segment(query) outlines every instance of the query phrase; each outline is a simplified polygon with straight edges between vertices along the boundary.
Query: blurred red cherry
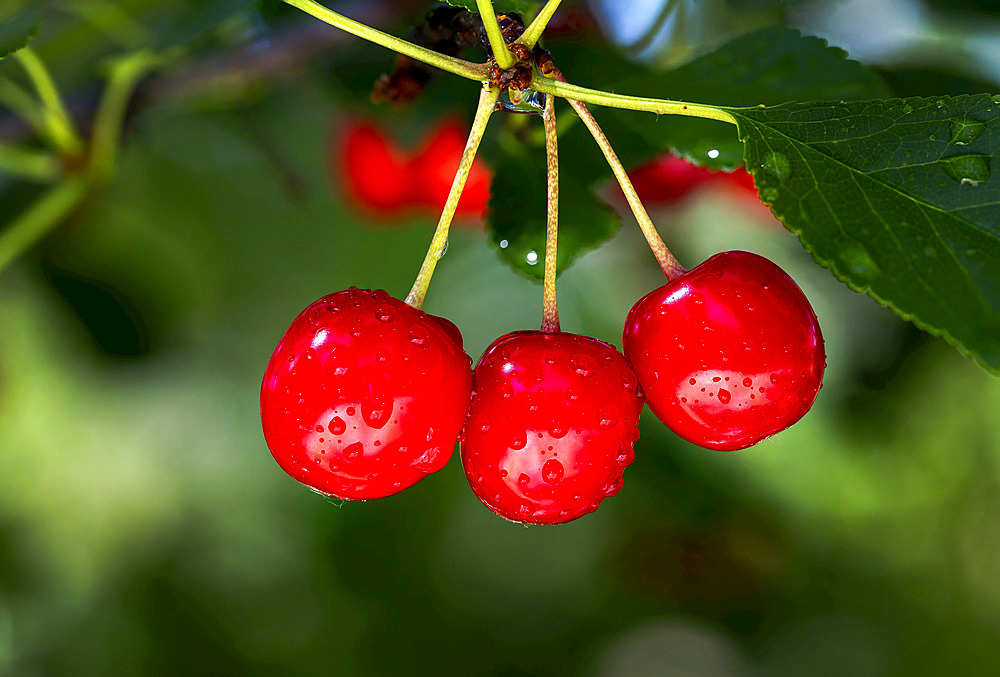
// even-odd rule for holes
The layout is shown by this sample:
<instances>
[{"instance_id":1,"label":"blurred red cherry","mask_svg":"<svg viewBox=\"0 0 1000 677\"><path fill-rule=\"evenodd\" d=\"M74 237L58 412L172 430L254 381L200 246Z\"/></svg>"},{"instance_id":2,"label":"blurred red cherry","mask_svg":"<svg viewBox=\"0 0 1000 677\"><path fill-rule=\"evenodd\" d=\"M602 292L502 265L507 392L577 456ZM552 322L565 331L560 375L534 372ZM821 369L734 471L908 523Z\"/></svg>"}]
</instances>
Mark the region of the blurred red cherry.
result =
<instances>
[{"instance_id":1,"label":"blurred red cherry","mask_svg":"<svg viewBox=\"0 0 1000 677\"><path fill-rule=\"evenodd\" d=\"M668 152L649 163L632 170L629 174L638 195L643 202L659 204L670 204L685 198L701 186L713 180L717 174L693 164L682 158Z\"/></svg>"},{"instance_id":2,"label":"blurred red cherry","mask_svg":"<svg viewBox=\"0 0 1000 677\"><path fill-rule=\"evenodd\" d=\"M397 216L409 203L411 189L407 158L386 136L375 124L368 122L354 122L347 124L340 134L331 134L329 153L331 175L338 192L344 192L353 205L361 210L385 217Z\"/></svg>"},{"instance_id":3,"label":"blurred red cherry","mask_svg":"<svg viewBox=\"0 0 1000 677\"><path fill-rule=\"evenodd\" d=\"M427 139L421 149L411 161L410 167L414 180L412 201L431 207L434 212L439 212L444 206L464 151L468 131L460 121L448 120L440 125ZM491 173L478 157L473 164L456 212L457 216L480 216L486 210L490 195Z\"/></svg>"}]
</instances>

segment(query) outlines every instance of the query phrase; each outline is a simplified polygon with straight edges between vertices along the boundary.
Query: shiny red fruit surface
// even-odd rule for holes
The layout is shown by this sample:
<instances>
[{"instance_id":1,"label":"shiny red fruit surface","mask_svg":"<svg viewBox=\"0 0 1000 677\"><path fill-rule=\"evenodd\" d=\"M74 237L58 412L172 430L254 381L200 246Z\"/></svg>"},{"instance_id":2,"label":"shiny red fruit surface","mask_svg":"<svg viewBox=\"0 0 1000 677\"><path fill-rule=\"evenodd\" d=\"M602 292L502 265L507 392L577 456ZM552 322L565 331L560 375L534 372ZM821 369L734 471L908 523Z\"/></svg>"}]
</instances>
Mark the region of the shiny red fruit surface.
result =
<instances>
[{"instance_id":1,"label":"shiny red fruit surface","mask_svg":"<svg viewBox=\"0 0 1000 677\"><path fill-rule=\"evenodd\" d=\"M395 215L409 205L412 179L408 174L408 159L392 143L377 126L369 123L357 123L348 126L342 135L331 135L329 156L334 164L331 168L334 182L342 182L348 197L358 208L385 216Z\"/></svg>"},{"instance_id":2,"label":"shiny red fruit surface","mask_svg":"<svg viewBox=\"0 0 1000 677\"><path fill-rule=\"evenodd\" d=\"M349 500L373 499L393 495L443 467L451 456L467 412L471 391L471 362L461 346L461 335L452 323L417 310L380 290L372 291L353 288L326 296L307 307L291 324L275 350L266 369L261 392L261 415L265 439L276 461L290 476L322 493Z\"/></svg>"},{"instance_id":3,"label":"shiny red fruit surface","mask_svg":"<svg viewBox=\"0 0 1000 677\"><path fill-rule=\"evenodd\" d=\"M496 340L485 352L474 371L474 392L461 450L464 469L474 492L493 512L512 521L539 524L565 523L595 510L603 499L621 490L623 469L634 460L633 445L638 437L638 419L643 400L632 368L614 347L596 339L573 334L527 331L510 333Z\"/></svg>"},{"instance_id":4,"label":"shiny red fruit surface","mask_svg":"<svg viewBox=\"0 0 1000 677\"><path fill-rule=\"evenodd\" d=\"M775 264L758 255L742 251L728 251L713 256L694 269L643 297L631 308L624 327L623 349L636 371L650 408L671 430L691 442L711 449L732 450L748 447L796 422L809 410L820 388L825 364L824 342L814 311L796 283Z\"/></svg>"},{"instance_id":5,"label":"shiny red fruit surface","mask_svg":"<svg viewBox=\"0 0 1000 677\"><path fill-rule=\"evenodd\" d=\"M455 120L444 123L429 137L424 146L413 160L410 167L414 182L414 201L427 205L437 212L443 209L463 154L468 133L464 126ZM487 207L490 195L491 173L480 159L475 159L455 213L460 216L481 216Z\"/></svg>"}]
</instances>

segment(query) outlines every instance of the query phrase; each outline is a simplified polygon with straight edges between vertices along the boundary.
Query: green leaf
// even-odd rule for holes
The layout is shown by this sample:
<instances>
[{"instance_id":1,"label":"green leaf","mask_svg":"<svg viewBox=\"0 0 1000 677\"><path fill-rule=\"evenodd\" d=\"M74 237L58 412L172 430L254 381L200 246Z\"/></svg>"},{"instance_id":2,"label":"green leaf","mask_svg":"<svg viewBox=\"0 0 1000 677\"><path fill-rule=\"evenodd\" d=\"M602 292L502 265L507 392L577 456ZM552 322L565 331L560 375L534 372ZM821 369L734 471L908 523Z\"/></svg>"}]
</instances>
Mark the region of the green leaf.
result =
<instances>
[{"instance_id":1,"label":"green leaf","mask_svg":"<svg viewBox=\"0 0 1000 677\"><path fill-rule=\"evenodd\" d=\"M0 25L0 59L3 59L26 46L37 37L40 25L39 13L37 9L30 9L20 13L10 20Z\"/></svg>"},{"instance_id":2,"label":"green leaf","mask_svg":"<svg viewBox=\"0 0 1000 677\"><path fill-rule=\"evenodd\" d=\"M538 3L532 0L493 0L494 11L498 14L512 12L516 12L521 14L526 17L531 15L537 7ZM479 14L476 0L445 0L446 3L452 6L464 8L473 13Z\"/></svg>"},{"instance_id":3,"label":"green leaf","mask_svg":"<svg viewBox=\"0 0 1000 677\"><path fill-rule=\"evenodd\" d=\"M794 231L813 256L853 289L865 292L901 316L944 338L994 372L1000 371L1000 95L975 95L926 99L919 98L858 102L796 104L729 110L737 118L740 138L745 141L746 161L763 201Z\"/></svg>"},{"instance_id":4,"label":"green leaf","mask_svg":"<svg viewBox=\"0 0 1000 677\"><path fill-rule=\"evenodd\" d=\"M512 145L495 160L488 221L491 241L498 249L499 255L516 270L538 280L543 278L547 209L546 161L544 150L524 145ZM560 273L580 254L609 238L621 224L617 215L582 182L563 179L560 183L558 256L557 265Z\"/></svg>"},{"instance_id":5,"label":"green leaf","mask_svg":"<svg viewBox=\"0 0 1000 677\"><path fill-rule=\"evenodd\" d=\"M881 79L847 57L847 53L815 37L803 36L797 31L779 27L770 27L755 31L730 41L715 51L670 72L639 70L633 65L609 65L604 72L631 74L602 84L600 89L638 95L728 106L749 106L797 101L875 99L892 95ZM651 158L669 149L703 166L730 171L741 164L743 149L728 124L704 119L673 116L652 117L631 112L615 111L614 115L645 140L647 157ZM572 64L565 69L570 80L574 80Z\"/></svg>"}]
</instances>

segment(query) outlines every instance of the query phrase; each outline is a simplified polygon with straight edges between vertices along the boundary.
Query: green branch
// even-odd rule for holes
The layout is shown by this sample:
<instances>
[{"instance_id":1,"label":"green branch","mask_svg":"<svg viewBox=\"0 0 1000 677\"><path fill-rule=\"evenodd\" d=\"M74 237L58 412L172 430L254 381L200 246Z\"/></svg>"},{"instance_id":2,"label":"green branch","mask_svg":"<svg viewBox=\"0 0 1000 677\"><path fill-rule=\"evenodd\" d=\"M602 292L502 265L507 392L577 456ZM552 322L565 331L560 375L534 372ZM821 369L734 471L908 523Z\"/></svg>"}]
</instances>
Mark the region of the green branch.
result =
<instances>
[{"instance_id":1,"label":"green branch","mask_svg":"<svg viewBox=\"0 0 1000 677\"><path fill-rule=\"evenodd\" d=\"M532 88L540 92L587 103L630 110L651 112L661 114L674 114L711 119L737 124L735 119L726 111L715 106L676 101L620 95L587 88L541 76L536 73L532 79Z\"/></svg>"},{"instance_id":2,"label":"green branch","mask_svg":"<svg viewBox=\"0 0 1000 677\"><path fill-rule=\"evenodd\" d=\"M508 69L514 65L515 59L508 49L497 20L491 0L476 0L479 13L485 27L494 58L499 66L504 69Z\"/></svg>"},{"instance_id":3,"label":"green branch","mask_svg":"<svg viewBox=\"0 0 1000 677\"><path fill-rule=\"evenodd\" d=\"M547 26L554 13L561 3L561 0L549 0L546 4L539 12L518 40L518 42L524 45L529 49L533 48Z\"/></svg>"},{"instance_id":4,"label":"green branch","mask_svg":"<svg viewBox=\"0 0 1000 677\"><path fill-rule=\"evenodd\" d=\"M19 60L36 90L43 105L43 119L49 137L58 150L69 155L80 155L83 149L83 143L59 94L58 90L47 69L31 47L27 47L15 53L15 57Z\"/></svg>"},{"instance_id":5,"label":"green branch","mask_svg":"<svg viewBox=\"0 0 1000 677\"><path fill-rule=\"evenodd\" d=\"M43 151L0 145L0 172L5 172L27 180L43 182L53 182L58 178L61 172L60 163L56 157Z\"/></svg>"},{"instance_id":6,"label":"green branch","mask_svg":"<svg viewBox=\"0 0 1000 677\"><path fill-rule=\"evenodd\" d=\"M0 271L63 220L82 200L86 195L90 184L79 178L73 178L60 183L43 196L0 233Z\"/></svg>"},{"instance_id":7,"label":"green branch","mask_svg":"<svg viewBox=\"0 0 1000 677\"><path fill-rule=\"evenodd\" d=\"M311 0L283 0L284 2L301 10L333 26L364 39L438 68L472 80L483 81L487 79L487 67L482 64L476 64L442 54L395 37L343 16Z\"/></svg>"}]
</instances>

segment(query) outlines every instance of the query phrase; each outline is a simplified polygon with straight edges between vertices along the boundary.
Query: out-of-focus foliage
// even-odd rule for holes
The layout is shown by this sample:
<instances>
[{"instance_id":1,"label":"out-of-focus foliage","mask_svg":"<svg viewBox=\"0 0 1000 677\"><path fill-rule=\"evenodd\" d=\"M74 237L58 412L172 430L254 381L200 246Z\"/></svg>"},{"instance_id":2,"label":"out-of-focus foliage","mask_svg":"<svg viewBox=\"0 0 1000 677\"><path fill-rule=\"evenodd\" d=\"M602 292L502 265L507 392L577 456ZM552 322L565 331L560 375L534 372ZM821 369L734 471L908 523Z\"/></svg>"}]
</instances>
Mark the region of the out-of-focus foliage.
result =
<instances>
[{"instance_id":1,"label":"out-of-focus foliage","mask_svg":"<svg viewBox=\"0 0 1000 677\"><path fill-rule=\"evenodd\" d=\"M654 217L680 260L691 265L722 249L745 248L770 257L794 276L816 308L827 342L830 367L814 410L793 428L745 453L716 454L684 444L648 416L622 491L587 518L560 528L524 528L492 516L471 493L456 458L441 472L394 498L345 506L320 498L287 478L269 456L259 428L256 394L269 353L298 310L323 294L353 284L406 294L431 235L430 220L376 224L349 210L323 156L327 135L361 108L415 136L437 112L469 112L477 86L439 78L411 110L372 107L344 69L334 75L315 60L275 78L141 102L130 117L120 172L55 233L0 276L0 675L418 674L517 675L994 675L1000 672L1000 538L1000 383L952 350L837 282L758 206L713 189ZM541 289L500 262L484 231L457 229L430 288L426 309L457 322L474 357L505 331L538 326ZM604 245L580 256L559 280L562 327L617 343L627 308L663 278L627 215L623 227ZM36 45L74 106L85 108L101 59L122 48L78 19L51 8ZM247 13L228 18L180 68L201 64L309 25L293 17L272 26ZM121 3L148 31L199 2ZM32 189L5 179L0 206L5 221L33 198ZM490 158L519 131L499 114L487 141ZM564 165L592 161L596 149L564 143ZM355 69L389 70L394 57L373 49ZM331 49L334 60L356 46L342 42ZM405 35L401 19L381 27ZM8 60L0 76L18 72Z\"/></svg>"}]
</instances>

